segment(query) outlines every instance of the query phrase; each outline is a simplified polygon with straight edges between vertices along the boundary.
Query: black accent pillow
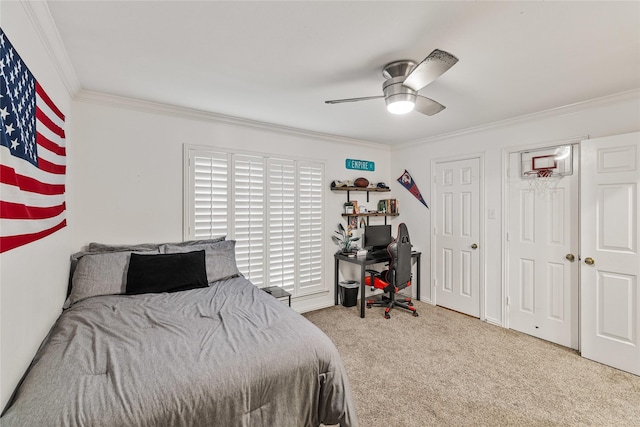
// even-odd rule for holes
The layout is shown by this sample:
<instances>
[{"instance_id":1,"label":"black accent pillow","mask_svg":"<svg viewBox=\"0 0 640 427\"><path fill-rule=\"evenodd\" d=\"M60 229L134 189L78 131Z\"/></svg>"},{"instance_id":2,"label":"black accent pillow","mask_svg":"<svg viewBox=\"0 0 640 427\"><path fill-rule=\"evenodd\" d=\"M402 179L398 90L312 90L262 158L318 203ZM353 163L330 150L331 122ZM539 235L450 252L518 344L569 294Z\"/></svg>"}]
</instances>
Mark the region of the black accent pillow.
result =
<instances>
[{"instance_id":1,"label":"black accent pillow","mask_svg":"<svg viewBox=\"0 0 640 427\"><path fill-rule=\"evenodd\" d=\"M126 293L130 295L135 294L173 292L204 287L208 286L206 273L205 254L204 250L184 253L144 255L133 253L131 255L127 274Z\"/></svg>"}]
</instances>

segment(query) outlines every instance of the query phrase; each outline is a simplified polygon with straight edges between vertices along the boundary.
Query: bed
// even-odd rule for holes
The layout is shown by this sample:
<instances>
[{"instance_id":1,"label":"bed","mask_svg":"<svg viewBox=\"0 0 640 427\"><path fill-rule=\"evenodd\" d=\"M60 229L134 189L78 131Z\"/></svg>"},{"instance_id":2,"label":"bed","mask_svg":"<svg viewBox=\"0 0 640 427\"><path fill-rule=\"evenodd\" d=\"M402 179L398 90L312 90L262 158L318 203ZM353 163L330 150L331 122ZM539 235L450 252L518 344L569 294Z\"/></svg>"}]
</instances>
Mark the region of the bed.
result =
<instances>
[{"instance_id":1,"label":"bed","mask_svg":"<svg viewBox=\"0 0 640 427\"><path fill-rule=\"evenodd\" d=\"M72 256L72 286L64 310L38 351L27 373L0 421L1 426L290 426L294 427L326 425L357 426L358 422L345 370L337 351L328 337L306 319L241 276L235 267L234 241L210 240L177 244L122 246L91 245L88 251Z\"/></svg>"}]
</instances>

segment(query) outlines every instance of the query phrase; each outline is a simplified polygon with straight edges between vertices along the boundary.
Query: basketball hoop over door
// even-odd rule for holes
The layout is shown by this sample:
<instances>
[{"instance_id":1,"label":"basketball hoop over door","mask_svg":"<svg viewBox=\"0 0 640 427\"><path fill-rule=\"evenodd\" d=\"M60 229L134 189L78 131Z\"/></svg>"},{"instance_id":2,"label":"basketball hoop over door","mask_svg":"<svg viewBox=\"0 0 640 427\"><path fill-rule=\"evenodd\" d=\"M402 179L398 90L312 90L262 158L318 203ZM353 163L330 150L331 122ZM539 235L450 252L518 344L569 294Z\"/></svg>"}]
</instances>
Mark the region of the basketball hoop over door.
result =
<instances>
[{"instance_id":1,"label":"basketball hoop over door","mask_svg":"<svg viewBox=\"0 0 640 427\"><path fill-rule=\"evenodd\" d=\"M545 192L556 187L557 184L562 177L573 174L573 160L572 162L573 151L571 145L560 146L534 150L528 150L520 152L520 174L521 178L527 180L531 191Z\"/></svg>"}]
</instances>

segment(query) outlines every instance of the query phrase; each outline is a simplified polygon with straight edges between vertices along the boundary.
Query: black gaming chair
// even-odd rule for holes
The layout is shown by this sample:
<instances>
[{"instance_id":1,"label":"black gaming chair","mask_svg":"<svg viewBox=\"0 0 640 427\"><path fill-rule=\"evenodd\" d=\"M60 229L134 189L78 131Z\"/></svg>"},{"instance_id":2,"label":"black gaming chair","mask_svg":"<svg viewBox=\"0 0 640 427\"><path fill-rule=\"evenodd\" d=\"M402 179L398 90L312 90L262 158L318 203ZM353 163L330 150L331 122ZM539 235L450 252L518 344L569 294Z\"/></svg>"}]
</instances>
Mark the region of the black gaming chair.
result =
<instances>
[{"instance_id":1,"label":"black gaming chair","mask_svg":"<svg viewBox=\"0 0 640 427\"><path fill-rule=\"evenodd\" d=\"M389 295L384 295L381 300L367 300L367 308L374 306L386 306L384 315L386 319L390 318L390 310L395 306L403 308L412 312L415 317L419 316L410 298L404 298L397 300L396 295L399 291L411 285L412 272L411 271L411 257L412 247L406 225L402 222L398 227L398 231L396 239L387 246L387 251L391 259L387 270L380 272L373 270L366 270L370 275L366 277L365 284L374 288L381 289Z\"/></svg>"}]
</instances>

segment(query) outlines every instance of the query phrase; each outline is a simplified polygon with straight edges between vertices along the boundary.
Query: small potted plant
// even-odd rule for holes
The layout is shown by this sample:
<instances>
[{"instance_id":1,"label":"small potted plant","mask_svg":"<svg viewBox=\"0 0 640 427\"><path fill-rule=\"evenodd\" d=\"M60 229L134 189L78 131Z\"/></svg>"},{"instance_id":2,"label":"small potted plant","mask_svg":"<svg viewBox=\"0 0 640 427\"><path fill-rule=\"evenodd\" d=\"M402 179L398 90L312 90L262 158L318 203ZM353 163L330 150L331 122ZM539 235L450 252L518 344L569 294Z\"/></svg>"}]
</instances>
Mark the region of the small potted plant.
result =
<instances>
[{"instance_id":1,"label":"small potted plant","mask_svg":"<svg viewBox=\"0 0 640 427\"><path fill-rule=\"evenodd\" d=\"M344 208L345 214L353 214L354 212L354 207L353 203L349 201L344 203Z\"/></svg>"},{"instance_id":2,"label":"small potted plant","mask_svg":"<svg viewBox=\"0 0 640 427\"><path fill-rule=\"evenodd\" d=\"M352 250L352 243L359 240L359 237L353 237L350 229L345 229L342 224L338 224L338 230L334 232L338 235L331 236L334 243L338 244L340 248L343 253L350 253Z\"/></svg>"}]
</instances>

